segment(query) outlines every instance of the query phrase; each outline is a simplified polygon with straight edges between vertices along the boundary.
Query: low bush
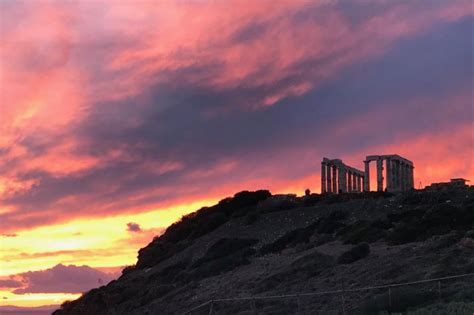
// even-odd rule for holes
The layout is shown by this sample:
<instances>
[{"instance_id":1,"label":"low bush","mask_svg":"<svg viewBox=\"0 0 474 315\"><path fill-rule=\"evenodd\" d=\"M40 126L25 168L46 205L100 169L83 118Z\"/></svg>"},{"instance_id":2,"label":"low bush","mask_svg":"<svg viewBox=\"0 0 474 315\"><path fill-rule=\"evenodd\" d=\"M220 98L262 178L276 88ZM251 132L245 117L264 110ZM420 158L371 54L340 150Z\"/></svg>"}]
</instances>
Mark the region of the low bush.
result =
<instances>
[{"instance_id":1,"label":"low bush","mask_svg":"<svg viewBox=\"0 0 474 315\"><path fill-rule=\"evenodd\" d=\"M258 209L260 213L267 213L283 211L297 208L300 205L302 205L301 200L294 195L278 195L267 199L263 201L259 204Z\"/></svg>"},{"instance_id":2,"label":"low bush","mask_svg":"<svg viewBox=\"0 0 474 315\"><path fill-rule=\"evenodd\" d=\"M315 230L315 223L304 228L296 229L287 233L272 243L263 246L260 250L260 252L262 255L270 253L274 253L279 252L288 247L293 246L300 243L308 243Z\"/></svg>"},{"instance_id":3,"label":"low bush","mask_svg":"<svg viewBox=\"0 0 474 315\"><path fill-rule=\"evenodd\" d=\"M379 226L383 226L380 221L372 222L362 220L354 223L339 230L337 234L341 237L344 243L349 244L357 244L363 242L372 243L384 237L387 232Z\"/></svg>"},{"instance_id":4,"label":"low bush","mask_svg":"<svg viewBox=\"0 0 474 315\"><path fill-rule=\"evenodd\" d=\"M419 209L407 211L399 214L393 214L388 217L393 221L399 222L391 232L387 236L386 240L391 245L396 245L419 241L424 241L433 236L446 234L454 230L466 230L471 228L474 221L474 211L467 206L456 206L449 204L436 204L427 209L423 210Z\"/></svg>"},{"instance_id":5,"label":"low bush","mask_svg":"<svg viewBox=\"0 0 474 315\"><path fill-rule=\"evenodd\" d=\"M234 215L245 215L250 212L255 211L257 204L270 197L271 193L267 190L259 190L254 192L244 191L235 194L233 198L228 198L221 200L218 204L211 207L205 207L191 214L182 217L180 221L173 224L167 228L164 234L156 238L144 248L140 249L137 265L137 269L150 267L166 259L187 247L192 241L214 230L226 222Z\"/></svg>"},{"instance_id":6,"label":"low bush","mask_svg":"<svg viewBox=\"0 0 474 315\"><path fill-rule=\"evenodd\" d=\"M235 253L244 249L247 249L257 243L258 243L258 239L250 239L228 238L224 238L219 240L209 248L204 256L197 261L194 265L196 266L208 261L220 258L231 255Z\"/></svg>"},{"instance_id":7,"label":"low bush","mask_svg":"<svg viewBox=\"0 0 474 315\"><path fill-rule=\"evenodd\" d=\"M318 194L311 194L309 195L304 197L303 201L304 205L304 206L309 207L313 206L318 203L323 199L323 196Z\"/></svg>"},{"instance_id":8,"label":"low bush","mask_svg":"<svg viewBox=\"0 0 474 315\"><path fill-rule=\"evenodd\" d=\"M360 244L353 247L349 250L345 252L338 257L337 262L340 264L349 264L361 259L362 259L368 256L370 252L370 248L369 244L365 243Z\"/></svg>"},{"instance_id":9,"label":"low bush","mask_svg":"<svg viewBox=\"0 0 474 315\"><path fill-rule=\"evenodd\" d=\"M333 233L338 229L345 226L344 225L344 224L340 222L347 217L347 212L340 210L336 210L331 212L327 215L319 219L316 224L316 228L319 233Z\"/></svg>"},{"instance_id":10,"label":"low bush","mask_svg":"<svg viewBox=\"0 0 474 315\"><path fill-rule=\"evenodd\" d=\"M196 280L217 275L226 272L230 271L240 266L250 264L248 257L254 254L256 250L248 249L248 250L237 253L217 259L206 262L198 265L190 275L191 278Z\"/></svg>"},{"instance_id":11,"label":"low bush","mask_svg":"<svg viewBox=\"0 0 474 315\"><path fill-rule=\"evenodd\" d=\"M260 219L261 215L257 212L252 212L248 214L245 219L245 224L248 225L252 225Z\"/></svg>"},{"instance_id":12,"label":"low bush","mask_svg":"<svg viewBox=\"0 0 474 315\"><path fill-rule=\"evenodd\" d=\"M131 266L127 266L122 270L121 275L121 276L125 276L125 275L130 273L131 272L135 270L135 265L129 265Z\"/></svg>"},{"instance_id":13,"label":"low bush","mask_svg":"<svg viewBox=\"0 0 474 315\"><path fill-rule=\"evenodd\" d=\"M150 276L148 280L156 282L163 284L175 283L178 278L180 277L182 272L186 269L190 262L189 260L184 260L168 266L164 268L158 272Z\"/></svg>"}]
</instances>

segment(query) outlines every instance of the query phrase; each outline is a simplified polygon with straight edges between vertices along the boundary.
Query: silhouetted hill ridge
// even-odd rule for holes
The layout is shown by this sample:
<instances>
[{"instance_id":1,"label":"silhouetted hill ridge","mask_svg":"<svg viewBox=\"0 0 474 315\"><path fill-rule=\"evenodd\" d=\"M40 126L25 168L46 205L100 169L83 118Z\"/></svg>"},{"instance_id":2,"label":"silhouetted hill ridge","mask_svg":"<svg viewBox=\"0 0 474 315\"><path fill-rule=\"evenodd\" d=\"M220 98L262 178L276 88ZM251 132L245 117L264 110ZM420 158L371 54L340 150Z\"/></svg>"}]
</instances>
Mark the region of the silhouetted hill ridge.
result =
<instances>
[{"instance_id":1,"label":"silhouetted hill ridge","mask_svg":"<svg viewBox=\"0 0 474 315\"><path fill-rule=\"evenodd\" d=\"M181 313L209 300L234 296L270 295L339 289L342 282L357 287L415 280L474 272L474 191L473 187L440 192L418 191L396 194L377 192L320 196L316 194L299 198L293 195L272 195L266 189L253 192L243 191L212 206L203 208L182 218L140 251L136 265L126 268L120 278L103 287L89 291L76 301L65 303L55 314L168 314ZM459 279L452 290L445 292L445 303L463 303L474 300L474 287L466 290L462 286L467 280ZM308 310L329 310L338 308L340 297L329 298L305 302ZM347 299L348 310L368 313L370 294ZM399 307L425 307L439 301L432 296L413 294L415 301L399 303ZM259 305L260 313L292 313L294 306ZM248 305L221 306L213 311L224 314L248 311Z\"/></svg>"}]
</instances>

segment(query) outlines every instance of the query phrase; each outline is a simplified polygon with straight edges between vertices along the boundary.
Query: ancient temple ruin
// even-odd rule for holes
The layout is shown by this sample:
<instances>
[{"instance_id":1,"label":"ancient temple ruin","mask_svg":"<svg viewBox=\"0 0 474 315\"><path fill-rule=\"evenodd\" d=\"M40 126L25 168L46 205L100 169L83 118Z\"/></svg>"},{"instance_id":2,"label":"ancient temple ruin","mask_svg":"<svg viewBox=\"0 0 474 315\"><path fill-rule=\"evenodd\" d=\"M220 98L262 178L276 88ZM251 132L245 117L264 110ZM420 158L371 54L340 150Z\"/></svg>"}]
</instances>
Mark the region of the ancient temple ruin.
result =
<instances>
[{"instance_id":1,"label":"ancient temple ruin","mask_svg":"<svg viewBox=\"0 0 474 315\"><path fill-rule=\"evenodd\" d=\"M353 192L361 192L363 187L364 172L345 164L339 159L333 159L323 158L321 173L321 192L324 193Z\"/></svg>"},{"instance_id":2,"label":"ancient temple ruin","mask_svg":"<svg viewBox=\"0 0 474 315\"><path fill-rule=\"evenodd\" d=\"M414 188L414 170L413 162L396 154L390 155L371 155L367 156L364 162L365 165L364 172L354 167L347 165L340 159L329 159L324 157L321 163L321 193L340 193L353 192L370 191L370 162L375 161L376 165L377 191L384 191L397 192L410 190Z\"/></svg>"}]
</instances>

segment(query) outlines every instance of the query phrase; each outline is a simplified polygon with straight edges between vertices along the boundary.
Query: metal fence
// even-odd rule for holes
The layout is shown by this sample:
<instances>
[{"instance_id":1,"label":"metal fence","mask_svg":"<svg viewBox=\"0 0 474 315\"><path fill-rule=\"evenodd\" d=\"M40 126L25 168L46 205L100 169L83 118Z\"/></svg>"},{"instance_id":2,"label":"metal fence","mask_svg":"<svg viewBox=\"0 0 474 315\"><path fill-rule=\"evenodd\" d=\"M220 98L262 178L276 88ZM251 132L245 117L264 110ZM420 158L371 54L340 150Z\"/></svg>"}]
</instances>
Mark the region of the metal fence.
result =
<instances>
[{"instance_id":1,"label":"metal fence","mask_svg":"<svg viewBox=\"0 0 474 315\"><path fill-rule=\"evenodd\" d=\"M432 302L443 301L447 297L474 289L474 281L459 281L469 277L473 277L474 273L456 275L409 282L353 288L346 288L342 284L340 289L327 291L287 294L268 296L254 296L213 299L201 304L190 310L186 314L248 314L340 314L346 315L359 314L401 313L408 306L417 301ZM473 315L474 311L467 311L466 314Z\"/></svg>"}]
</instances>

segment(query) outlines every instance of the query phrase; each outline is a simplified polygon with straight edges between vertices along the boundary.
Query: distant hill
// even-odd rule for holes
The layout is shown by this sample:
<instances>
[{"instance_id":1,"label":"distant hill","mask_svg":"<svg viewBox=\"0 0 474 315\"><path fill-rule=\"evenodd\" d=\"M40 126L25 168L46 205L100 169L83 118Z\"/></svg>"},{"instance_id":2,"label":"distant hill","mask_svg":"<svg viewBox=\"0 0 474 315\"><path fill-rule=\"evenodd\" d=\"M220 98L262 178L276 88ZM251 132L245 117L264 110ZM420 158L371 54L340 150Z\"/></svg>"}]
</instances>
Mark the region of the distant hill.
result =
<instances>
[{"instance_id":1,"label":"distant hill","mask_svg":"<svg viewBox=\"0 0 474 315\"><path fill-rule=\"evenodd\" d=\"M293 195L272 195L267 191L241 192L214 205L185 216L139 252L136 265L124 269L121 277L105 286L91 290L75 301L65 303L53 314L180 314L202 305L190 314L290 314L294 313L307 314L337 314L343 308L346 314L377 314L381 311L407 312L411 310L411 314L431 314L435 308L442 313L472 314L474 309L474 277L467 276L439 281L418 283L406 286L357 291L357 288L380 286L387 284L402 283L474 273L474 187L437 192L421 190L398 194L372 192L368 193L297 197ZM324 291L334 292L320 295L302 295L296 297L207 302L215 299L277 296Z\"/></svg>"}]
</instances>

